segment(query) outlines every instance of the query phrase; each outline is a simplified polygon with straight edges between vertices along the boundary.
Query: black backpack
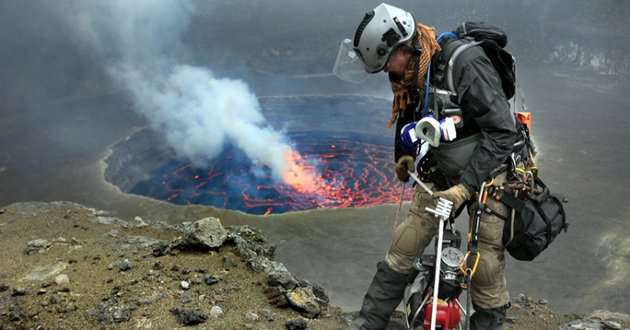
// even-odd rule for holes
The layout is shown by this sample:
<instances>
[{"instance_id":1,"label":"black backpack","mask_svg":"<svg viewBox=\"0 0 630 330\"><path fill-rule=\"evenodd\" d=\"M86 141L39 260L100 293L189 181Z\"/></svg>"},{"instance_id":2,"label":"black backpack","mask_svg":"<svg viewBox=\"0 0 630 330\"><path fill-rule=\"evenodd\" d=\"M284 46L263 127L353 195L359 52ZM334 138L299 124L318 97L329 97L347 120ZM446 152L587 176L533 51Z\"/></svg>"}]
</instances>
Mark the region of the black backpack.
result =
<instances>
[{"instance_id":1,"label":"black backpack","mask_svg":"<svg viewBox=\"0 0 630 330\"><path fill-rule=\"evenodd\" d=\"M461 45L457 47L469 47L475 45L481 46L488 57L491 61L501 80L502 84L502 88L507 99L511 99L515 95L516 85L515 60L511 53L505 49L508 41L506 33L502 29L484 22L464 22L453 31L459 39L468 39L475 42ZM448 51L447 58L442 59L442 65L437 68L443 70L443 76L441 78L452 81L452 77L449 77L448 63L452 61L454 63L456 57L462 53L456 49ZM453 93L452 86L449 87Z\"/></svg>"}]
</instances>

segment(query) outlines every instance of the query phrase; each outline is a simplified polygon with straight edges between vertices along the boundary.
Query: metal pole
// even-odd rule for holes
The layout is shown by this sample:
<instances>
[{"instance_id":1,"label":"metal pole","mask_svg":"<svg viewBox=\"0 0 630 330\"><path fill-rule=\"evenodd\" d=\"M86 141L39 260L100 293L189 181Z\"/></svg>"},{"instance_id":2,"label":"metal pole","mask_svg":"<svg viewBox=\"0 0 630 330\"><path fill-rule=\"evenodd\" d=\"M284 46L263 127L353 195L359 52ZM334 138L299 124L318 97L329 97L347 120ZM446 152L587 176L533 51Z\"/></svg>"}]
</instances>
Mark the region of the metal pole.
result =
<instances>
[{"instance_id":1,"label":"metal pole","mask_svg":"<svg viewBox=\"0 0 630 330\"><path fill-rule=\"evenodd\" d=\"M409 174L411 178L413 178L416 183L422 187L430 196L433 196L433 191L425 184L420 180L416 174L410 171L408 171Z\"/></svg>"},{"instance_id":2,"label":"metal pole","mask_svg":"<svg viewBox=\"0 0 630 330\"><path fill-rule=\"evenodd\" d=\"M443 238L444 222L450 218L453 206L453 202L440 197L434 210L426 206L425 210L435 215L438 219L438 239L436 249L435 269L433 291L432 315L431 318L431 330L435 330L436 324L437 308L439 287L441 266L441 261Z\"/></svg>"},{"instance_id":3,"label":"metal pole","mask_svg":"<svg viewBox=\"0 0 630 330\"><path fill-rule=\"evenodd\" d=\"M444 219L441 217L439 217L438 235L438 239L436 251L435 268L432 309L431 322L431 330L436 330L436 323L438 296L439 283L440 279L441 261L442 247L443 239L443 235Z\"/></svg>"}]
</instances>

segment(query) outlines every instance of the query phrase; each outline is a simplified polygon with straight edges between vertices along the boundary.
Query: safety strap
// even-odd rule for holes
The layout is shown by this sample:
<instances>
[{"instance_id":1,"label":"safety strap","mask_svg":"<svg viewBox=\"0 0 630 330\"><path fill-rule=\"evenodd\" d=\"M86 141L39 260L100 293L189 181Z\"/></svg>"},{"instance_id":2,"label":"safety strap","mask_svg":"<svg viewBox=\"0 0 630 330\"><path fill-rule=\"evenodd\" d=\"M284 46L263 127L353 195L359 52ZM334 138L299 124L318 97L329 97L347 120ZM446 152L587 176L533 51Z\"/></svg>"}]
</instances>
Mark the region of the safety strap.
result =
<instances>
[{"instance_id":1,"label":"safety strap","mask_svg":"<svg viewBox=\"0 0 630 330\"><path fill-rule=\"evenodd\" d=\"M412 45L412 47L414 51L415 52L413 57L414 59L414 73L412 81L412 89L418 97L420 92L418 88L417 81L419 72L420 52L422 51L418 42L418 38L413 38ZM416 117L416 110L414 107L413 116L413 120L414 122L418 120Z\"/></svg>"},{"instance_id":2,"label":"safety strap","mask_svg":"<svg viewBox=\"0 0 630 330\"><path fill-rule=\"evenodd\" d=\"M480 253L478 248L479 234L479 227L482 214L486 207L488 195L487 185L492 185L492 180L489 184L484 181L481 185L478 196L477 206L473 217L472 222L469 226L468 239L468 250L460 267L460 270L468 277L472 278L477 269L480 258Z\"/></svg>"}]
</instances>

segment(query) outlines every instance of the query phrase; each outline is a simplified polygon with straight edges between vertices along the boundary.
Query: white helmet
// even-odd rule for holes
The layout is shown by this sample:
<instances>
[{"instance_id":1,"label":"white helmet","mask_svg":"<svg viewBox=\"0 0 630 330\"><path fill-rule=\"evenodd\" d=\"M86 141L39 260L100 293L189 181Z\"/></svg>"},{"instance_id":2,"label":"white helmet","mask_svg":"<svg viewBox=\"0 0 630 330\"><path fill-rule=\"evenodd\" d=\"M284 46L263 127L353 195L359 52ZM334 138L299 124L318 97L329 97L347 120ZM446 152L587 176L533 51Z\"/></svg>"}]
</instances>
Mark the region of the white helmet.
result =
<instances>
[{"instance_id":1,"label":"white helmet","mask_svg":"<svg viewBox=\"0 0 630 330\"><path fill-rule=\"evenodd\" d=\"M370 73L375 73L381 71L387 62L392 51L398 46L411 40L415 31L415 21L411 13L399 8L383 3L382 3L366 14L355 32L353 43L353 49L361 58L365 66L365 70Z\"/></svg>"}]
</instances>

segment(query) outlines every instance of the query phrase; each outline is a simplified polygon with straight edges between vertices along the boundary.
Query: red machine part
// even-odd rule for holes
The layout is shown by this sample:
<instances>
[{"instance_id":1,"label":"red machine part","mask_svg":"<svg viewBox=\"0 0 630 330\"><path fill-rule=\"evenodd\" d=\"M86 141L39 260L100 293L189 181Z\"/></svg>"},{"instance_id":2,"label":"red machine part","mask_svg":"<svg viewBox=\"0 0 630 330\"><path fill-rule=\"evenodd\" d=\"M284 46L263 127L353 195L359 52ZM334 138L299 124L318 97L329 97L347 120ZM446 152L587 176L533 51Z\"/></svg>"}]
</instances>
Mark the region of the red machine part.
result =
<instances>
[{"instance_id":1,"label":"red machine part","mask_svg":"<svg viewBox=\"0 0 630 330\"><path fill-rule=\"evenodd\" d=\"M436 321L436 329L449 330L455 327L460 323L461 319L461 311L457 302L453 299L446 302L440 299L438 301ZM432 303L428 303L424 308L423 329L429 330L431 325Z\"/></svg>"}]
</instances>

